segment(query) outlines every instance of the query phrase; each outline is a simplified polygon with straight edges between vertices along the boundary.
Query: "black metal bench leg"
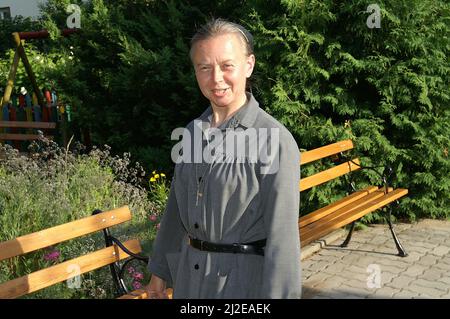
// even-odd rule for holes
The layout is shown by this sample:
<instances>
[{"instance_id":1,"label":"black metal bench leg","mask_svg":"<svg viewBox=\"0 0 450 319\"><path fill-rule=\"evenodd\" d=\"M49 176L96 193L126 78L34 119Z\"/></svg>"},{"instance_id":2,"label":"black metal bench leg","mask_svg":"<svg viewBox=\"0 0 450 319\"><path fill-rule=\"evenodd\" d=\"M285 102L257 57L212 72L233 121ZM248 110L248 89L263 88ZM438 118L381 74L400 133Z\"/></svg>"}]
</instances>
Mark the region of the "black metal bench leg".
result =
<instances>
[{"instance_id":1,"label":"black metal bench leg","mask_svg":"<svg viewBox=\"0 0 450 319\"><path fill-rule=\"evenodd\" d=\"M355 222L352 222L351 227L347 236L345 240L345 241L339 246L343 248L348 246L349 243L351 239L353 230L354 230Z\"/></svg>"},{"instance_id":2,"label":"black metal bench leg","mask_svg":"<svg viewBox=\"0 0 450 319\"><path fill-rule=\"evenodd\" d=\"M391 217L392 207L388 207L388 216L387 221L392 235L396 246L398 251L398 256L403 257L409 256L408 255L406 251L405 251L398 238L393 228L392 222L391 221Z\"/></svg>"}]
</instances>

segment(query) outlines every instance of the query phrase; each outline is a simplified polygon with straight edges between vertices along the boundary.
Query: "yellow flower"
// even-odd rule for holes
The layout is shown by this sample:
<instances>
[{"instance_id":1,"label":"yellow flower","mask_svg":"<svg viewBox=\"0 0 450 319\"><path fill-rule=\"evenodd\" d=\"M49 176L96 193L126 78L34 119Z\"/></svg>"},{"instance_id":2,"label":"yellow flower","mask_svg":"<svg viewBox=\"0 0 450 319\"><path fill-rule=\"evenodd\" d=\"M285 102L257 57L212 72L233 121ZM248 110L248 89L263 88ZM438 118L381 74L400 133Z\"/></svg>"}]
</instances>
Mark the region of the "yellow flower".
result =
<instances>
[{"instance_id":1,"label":"yellow flower","mask_svg":"<svg viewBox=\"0 0 450 319\"><path fill-rule=\"evenodd\" d=\"M160 177L164 177L167 176L163 173L159 174L162 176Z\"/></svg>"},{"instance_id":2,"label":"yellow flower","mask_svg":"<svg viewBox=\"0 0 450 319\"><path fill-rule=\"evenodd\" d=\"M158 174L157 174L153 176L155 177L153 178L157 179L161 176Z\"/></svg>"},{"instance_id":3,"label":"yellow flower","mask_svg":"<svg viewBox=\"0 0 450 319\"><path fill-rule=\"evenodd\" d=\"M157 171L153 171L152 174L155 174L156 172Z\"/></svg>"},{"instance_id":4,"label":"yellow flower","mask_svg":"<svg viewBox=\"0 0 450 319\"><path fill-rule=\"evenodd\" d=\"M153 177L151 177L150 180L150 182L154 182L157 180Z\"/></svg>"}]
</instances>

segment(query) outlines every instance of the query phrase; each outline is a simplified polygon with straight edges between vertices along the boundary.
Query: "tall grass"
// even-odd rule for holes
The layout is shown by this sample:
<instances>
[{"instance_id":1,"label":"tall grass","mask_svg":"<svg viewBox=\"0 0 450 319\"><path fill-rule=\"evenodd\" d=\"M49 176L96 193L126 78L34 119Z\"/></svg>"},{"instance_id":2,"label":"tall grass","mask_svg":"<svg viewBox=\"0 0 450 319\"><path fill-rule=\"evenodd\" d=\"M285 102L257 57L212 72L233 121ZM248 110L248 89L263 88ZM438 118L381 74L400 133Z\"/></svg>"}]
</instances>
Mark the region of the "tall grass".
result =
<instances>
[{"instance_id":1,"label":"tall grass","mask_svg":"<svg viewBox=\"0 0 450 319\"><path fill-rule=\"evenodd\" d=\"M7 145L0 146L0 242L85 217L90 216L95 209L108 210L125 205L129 206L132 213L132 221L111 229L114 236L122 240L130 238L138 238L143 246L143 254L149 255L164 202L159 201L155 202L155 194L149 194L146 188L145 170L137 163L132 166L129 153L122 156L112 156L107 146L101 149L95 148L88 153L84 152L83 145L77 144L70 150L62 148L50 141L44 140L30 145L28 156L22 155ZM96 234L69 241L50 248L0 262L0 283L72 258L82 255L105 246L102 232ZM69 288L65 282L27 296L27 298L113 298L113 285L108 267L103 269L83 275L79 289ZM133 268L140 267L143 273L145 265L137 265Z\"/></svg>"}]
</instances>

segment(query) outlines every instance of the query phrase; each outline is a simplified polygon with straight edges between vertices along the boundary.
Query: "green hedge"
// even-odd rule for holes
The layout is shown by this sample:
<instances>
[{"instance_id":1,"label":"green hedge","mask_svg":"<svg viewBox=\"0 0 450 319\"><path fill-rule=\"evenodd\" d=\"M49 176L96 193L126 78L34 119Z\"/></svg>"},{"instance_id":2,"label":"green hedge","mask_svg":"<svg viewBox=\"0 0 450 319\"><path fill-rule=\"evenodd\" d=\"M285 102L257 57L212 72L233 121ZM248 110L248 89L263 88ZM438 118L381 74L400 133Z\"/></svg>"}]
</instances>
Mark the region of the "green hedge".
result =
<instances>
[{"instance_id":1,"label":"green hedge","mask_svg":"<svg viewBox=\"0 0 450 319\"><path fill-rule=\"evenodd\" d=\"M78 106L76 123L92 128L94 142L111 144L117 151L130 151L143 162L171 171L170 150L174 142L169 139L174 128L183 126L200 114L207 104L197 87L188 56L188 42L196 27L212 16L226 18L244 24L254 34L257 63L252 81L254 94L267 111L284 123L293 133L301 149L309 149L346 138L353 138L365 164L374 166L387 164L393 167L398 177L393 186L408 188L410 193L402 202L395 216L411 218L424 217L442 218L449 216L450 162L448 156L450 140L450 71L449 56L450 6L446 0L418 0L376 1L381 9L381 28L370 29L366 23L368 16L366 1L299 0L269 1L265 0L231 1L108 1L94 0L83 6L82 31L79 35L54 42L55 50L69 54L68 47L73 46L74 59L64 72L58 70L51 75L62 92ZM344 190L340 181L303 195L302 213L331 201ZM45 10L49 18L46 24L52 31L66 22L65 1L50 0ZM372 182L380 182L376 175L368 173L366 177Z\"/></svg>"}]
</instances>

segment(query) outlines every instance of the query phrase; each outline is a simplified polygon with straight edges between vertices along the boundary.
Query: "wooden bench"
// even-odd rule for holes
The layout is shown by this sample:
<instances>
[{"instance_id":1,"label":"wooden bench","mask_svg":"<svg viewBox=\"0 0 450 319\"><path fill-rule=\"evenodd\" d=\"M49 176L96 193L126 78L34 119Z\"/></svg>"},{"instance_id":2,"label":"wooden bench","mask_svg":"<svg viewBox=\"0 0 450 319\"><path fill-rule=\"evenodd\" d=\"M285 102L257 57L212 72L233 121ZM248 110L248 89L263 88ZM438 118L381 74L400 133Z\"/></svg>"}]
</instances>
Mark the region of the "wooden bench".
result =
<instances>
[{"instance_id":1,"label":"wooden bench","mask_svg":"<svg viewBox=\"0 0 450 319\"><path fill-rule=\"evenodd\" d=\"M354 185L350 179L347 184L351 194L335 202L299 218L299 224L301 244L302 247L324 236L333 231L349 224L351 225L348 235L340 247L346 247L350 241L354 227L356 221L367 214L386 207L388 212L386 218L396 245L399 256L405 257L407 254L400 243L393 228L391 220L392 205L388 205L409 193L407 189L393 189L388 185L389 179L393 176L391 171L383 177L384 185L380 186L370 186L360 190L355 189ZM300 190L301 192L335 179L345 175L348 176L353 172L361 169L374 169L361 166L359 158L351 158L348 154L354 147L353 143L350 139L339 142L301 153L301 165L333 157L338 159L339 164L310 176L302 177L300 183Z\"/></svg>"},{"instance_id":2,"label":"wooden bench","mask_svg":"<svg viewBox=\"0 0 450 319\"><path fill-rule=\"evenodd\" d=\"M20 297L39 290L67 280L74 277L100 268L109 265L111 270L114 282L119 295L129 293L123 279L123 271L128 261L121 265L117 262L126 260L137 259L147 263L149 258L139 255L141 248L138 239L132 239L122 243L111 235L108 228L131 220L131 213L127 205L120 208L104 212L97 210L91 216L30 234L0 243L0 262L8 259L35 251L102 230L104 234L107 247L52 266L0 284L0 299ZM69 271L69 269L76 269L76 271Z\"/></svg>"}]
</instances>

